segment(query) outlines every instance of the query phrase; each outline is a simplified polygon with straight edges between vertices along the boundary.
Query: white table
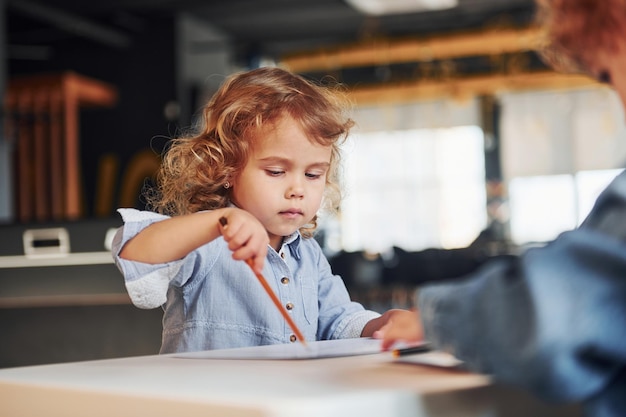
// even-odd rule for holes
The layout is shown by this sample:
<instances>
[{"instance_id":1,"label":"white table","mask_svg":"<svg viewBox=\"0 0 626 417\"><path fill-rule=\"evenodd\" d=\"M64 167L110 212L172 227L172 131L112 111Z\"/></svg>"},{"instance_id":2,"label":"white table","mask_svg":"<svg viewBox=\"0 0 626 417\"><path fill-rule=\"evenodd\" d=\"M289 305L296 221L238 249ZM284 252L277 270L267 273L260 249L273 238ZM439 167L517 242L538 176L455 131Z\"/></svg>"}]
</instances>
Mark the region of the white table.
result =
<instances>
[{"instance_id":1,"label":"white table","mask_svg":"<svg viewBox=\"0 0 626 417\"><path fill-rule=\"evenodd\" d=\"M216 359L182 357L178 355L160 355L14 368L0 369L0 417L143 416L150 417L195 416L349 417L486 416L580 416L577 407L550 407L519 391L493 385L488 377L456 370L396 362L389 352L322 359L265 360L249 359Z\"/></svg>"}]
</instances>

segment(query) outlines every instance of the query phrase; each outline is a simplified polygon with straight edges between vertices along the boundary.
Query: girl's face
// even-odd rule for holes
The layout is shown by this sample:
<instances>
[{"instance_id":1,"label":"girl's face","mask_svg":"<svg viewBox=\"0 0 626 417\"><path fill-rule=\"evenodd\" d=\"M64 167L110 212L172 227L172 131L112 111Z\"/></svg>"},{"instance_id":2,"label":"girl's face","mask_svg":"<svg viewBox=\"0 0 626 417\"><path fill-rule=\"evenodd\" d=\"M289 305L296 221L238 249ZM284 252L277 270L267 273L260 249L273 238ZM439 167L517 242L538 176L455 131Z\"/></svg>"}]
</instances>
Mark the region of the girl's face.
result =
<instances>
[{"instance_id":1,"label":"girl's face","mask_svg":"<svg viewBox=\"0 0 626 417\"><path fill-rule=\"evenodd\" d=\"M251 213L263 224L269 235L272 247L278 250L284 237L291 234L310 221L320 208L331 158L331 147L312 143L307 137L299 124L289 117L282 117L274 124L263 129L242 172L233 182L232 199L237 206Z\"/></svg>"}]
</instances>

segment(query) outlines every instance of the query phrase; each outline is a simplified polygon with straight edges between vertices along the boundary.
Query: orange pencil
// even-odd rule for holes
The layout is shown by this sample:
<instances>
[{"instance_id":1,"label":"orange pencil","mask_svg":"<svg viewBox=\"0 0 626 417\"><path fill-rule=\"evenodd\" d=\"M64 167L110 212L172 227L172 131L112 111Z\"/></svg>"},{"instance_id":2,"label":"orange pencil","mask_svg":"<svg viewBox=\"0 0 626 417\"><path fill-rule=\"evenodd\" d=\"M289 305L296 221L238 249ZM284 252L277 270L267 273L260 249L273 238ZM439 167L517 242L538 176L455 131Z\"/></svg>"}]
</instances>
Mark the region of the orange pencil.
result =
<instances>
[{"instance_id":1,"label":"orange pencil","mask_svg":"<svg viewBox=\"0 0 626 417\"><path fill-rule=\"evenodd\" d=\"M269 295L276 307L287 322L299 341L305 346L307 346L303 335L289 314L275 294L272 289L267 282L263 275L258 273L254 271L253 266L253 262L251 258L246 260L246 262L250 267L261 284L268 295ZM227 220L225 217L221 217L219 220L222 226L227 226Z\"/></svg>"},{"instance_id":2,"label":"orange pencil","mask_svg":"<svg viewBox=\"0 0 626 417\"><path fill-rule=\"evenodd\" d=\"M306 347L306 343L304 337L299 329L289 314L275 294L267 282L262 274L257 273L253 271L257 278L263 287L274 303L277 308L285 319L296 336L301 343ZM252 269L253 267L252 260L251 258L245 261Z\"/></svg>"}]
</instances>

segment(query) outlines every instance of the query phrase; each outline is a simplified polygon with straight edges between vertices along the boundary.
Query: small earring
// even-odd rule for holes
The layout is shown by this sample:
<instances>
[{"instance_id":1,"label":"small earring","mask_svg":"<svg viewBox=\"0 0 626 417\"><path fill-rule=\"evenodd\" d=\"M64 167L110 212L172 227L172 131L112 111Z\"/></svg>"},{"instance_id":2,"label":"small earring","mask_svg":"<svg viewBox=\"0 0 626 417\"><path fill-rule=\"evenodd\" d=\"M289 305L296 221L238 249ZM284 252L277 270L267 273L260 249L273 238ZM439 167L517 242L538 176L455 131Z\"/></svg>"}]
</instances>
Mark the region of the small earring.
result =
<instances>
[{"instance_id":1,"label":"small earring","mask_svg":"<svg viewBox=\"0 0 626 417\"><path fill-rule=\"evenodd\" d=\"M225 189L229 189L231 185L227 180L223 186Z\"/></svg>"}]
</instances>

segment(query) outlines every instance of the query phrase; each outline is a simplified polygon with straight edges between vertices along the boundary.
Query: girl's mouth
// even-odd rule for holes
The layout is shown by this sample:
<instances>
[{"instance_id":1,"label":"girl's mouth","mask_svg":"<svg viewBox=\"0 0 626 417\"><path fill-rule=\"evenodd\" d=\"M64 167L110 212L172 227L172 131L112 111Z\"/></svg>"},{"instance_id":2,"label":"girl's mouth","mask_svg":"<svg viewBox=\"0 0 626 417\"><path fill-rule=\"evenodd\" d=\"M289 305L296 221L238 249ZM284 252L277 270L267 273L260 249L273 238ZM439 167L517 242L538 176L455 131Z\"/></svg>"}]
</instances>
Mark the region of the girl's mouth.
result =
<instances>
[{"instance_id":1,"label":"girl's mouth","mask_svg":"<svg viewBox=\"0 0 626 417\"><path fill-rule=\"evenodd\" d=\"M280 215L288 218L295 218L303 215L303 213L301 211L297 210L288 210L284 211L282 211L281 210Z\"/></svg>"}]
</instances>

